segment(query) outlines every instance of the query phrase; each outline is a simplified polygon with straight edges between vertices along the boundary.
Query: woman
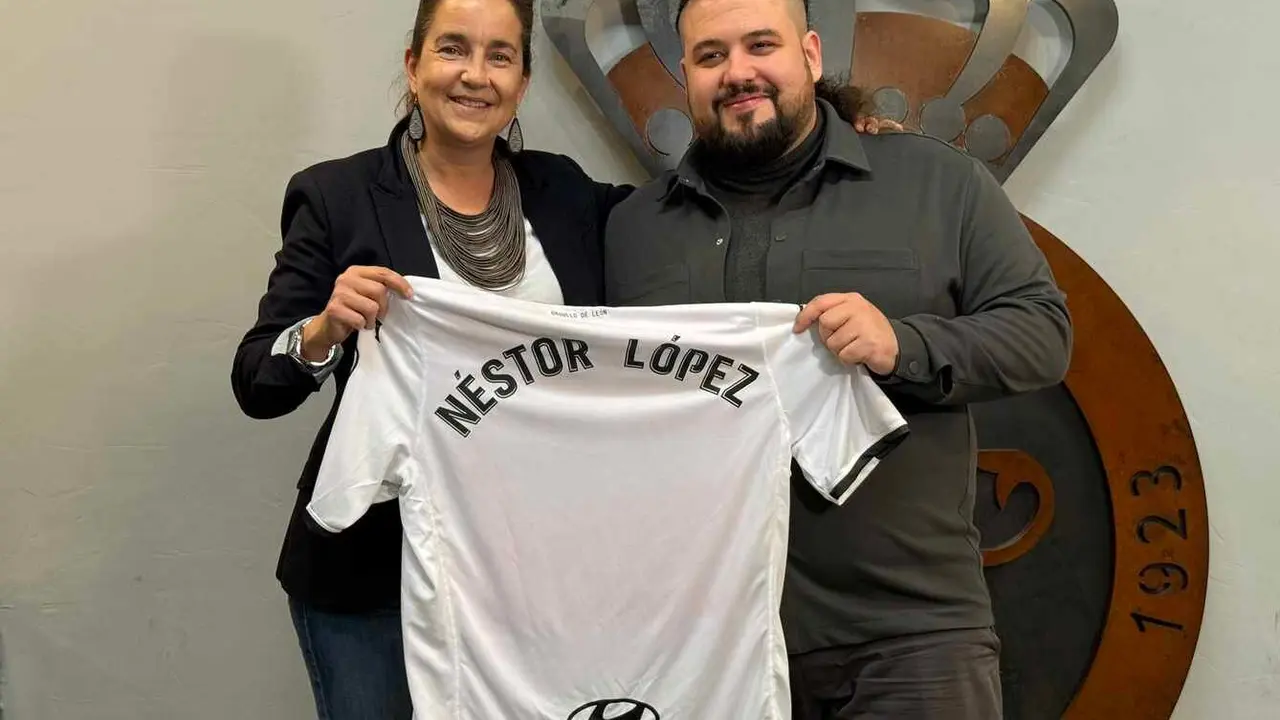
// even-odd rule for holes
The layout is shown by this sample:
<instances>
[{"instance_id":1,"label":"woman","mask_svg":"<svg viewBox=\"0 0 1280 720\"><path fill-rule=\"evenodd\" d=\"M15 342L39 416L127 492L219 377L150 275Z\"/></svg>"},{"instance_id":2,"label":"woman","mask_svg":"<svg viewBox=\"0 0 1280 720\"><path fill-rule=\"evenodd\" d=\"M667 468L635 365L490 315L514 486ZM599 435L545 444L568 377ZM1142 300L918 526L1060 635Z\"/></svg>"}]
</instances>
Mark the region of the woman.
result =
<instances>
[{"instance_id":1,"label":"woman","mask_svg":"<svg viewBox=\"0 0 1280 720\"><path fill-rule=\"evenodd\" d=\"M531 0L421 0L405 60L408 114L393 128L386 146L316 165L292 177L285 194L282 225L284 239L254 326L243 338L234 360L233 387L242 411L254 418L276 418L297 409L332 373L337 386L333 407L317 435L298 484L299 491L276 571L287 596L321 720L394 720L411 718L398 613L401 530L395 502L378 504L352 527L335 537L310 531L305 511L334 416L350 371L356 330L374 327L390 292L410 293L404 275L439 277L538 302L586 306L602 302L600 240L609 210L632 190L592 181L569 157L511 147L497 135L513 121L530 78Z\"/></svg>"}]
</instances>

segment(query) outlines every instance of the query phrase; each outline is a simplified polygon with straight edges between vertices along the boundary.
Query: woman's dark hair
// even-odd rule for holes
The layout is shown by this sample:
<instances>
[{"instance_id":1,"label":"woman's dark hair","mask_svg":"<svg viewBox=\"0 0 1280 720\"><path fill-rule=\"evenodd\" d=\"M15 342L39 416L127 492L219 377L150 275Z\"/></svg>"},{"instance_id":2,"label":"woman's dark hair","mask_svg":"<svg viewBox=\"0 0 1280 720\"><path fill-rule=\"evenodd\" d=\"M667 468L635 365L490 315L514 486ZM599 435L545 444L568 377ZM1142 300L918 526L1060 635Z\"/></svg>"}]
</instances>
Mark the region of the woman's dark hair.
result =
<instances>
[{"instance_id":1,"label":"woman's dark hair","mask_svg":"<svg viewBox=\"0 0 1280 720\"><path fill-rule=\"evenodd\" d=\"M533 0L507 0L513 8L521 25L521 50L524 76L528 77L531 72L531 35L534 18ZM420 0L410 41L410 49L413 57L420 58L426 36L435 13L442 0ZM404 91L400 104L401 112L408 113L412 108L413 96L412 89Z\"/></svg>"}]
</instances>

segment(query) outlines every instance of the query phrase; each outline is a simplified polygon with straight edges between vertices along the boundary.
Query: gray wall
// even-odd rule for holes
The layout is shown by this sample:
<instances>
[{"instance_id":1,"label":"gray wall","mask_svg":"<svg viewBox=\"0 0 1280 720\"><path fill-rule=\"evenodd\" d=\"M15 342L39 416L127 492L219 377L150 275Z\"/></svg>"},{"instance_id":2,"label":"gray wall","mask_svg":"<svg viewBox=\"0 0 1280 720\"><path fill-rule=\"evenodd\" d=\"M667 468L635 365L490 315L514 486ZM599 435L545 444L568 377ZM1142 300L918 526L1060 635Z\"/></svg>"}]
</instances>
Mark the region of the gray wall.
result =
<instances>
[{"instance_id":1,"label":"gray wall","mask_svg":"<svg viewBox=\"0 0 1280 720\"><path fill-rule=\"evenodd\" d=\"M227 378L234 345L250 322L276 247L281 193L290 173L310 163L384 142L414 2L135 0L0 0L0 607L6 674L5 720L302 720L311 716L306 683L273 569L295 478L329 393L285 420L255 423L238 414ZM1128 301L1161 350L1185 396L1210 482L1214 575L1201 648L1178 718L1257 718L1280 697L1280 580L1268 556L1280 537L1274 451L1280 400L1272 281L1280 260L1278 142L1265 124L1277 102L1260 92L1280 75L1271 32L1280 22L1280 6L1261 0L1235 4L1236 20L1208 18L1189 0L1122 2L1122 33L1113 55L1008 186L1019 205L1081 253ZM550 46L538 35L536 80L521 115L529 145L570 153L602 179L635 179L639 174Z\"/></svg>"},{"instance_id":2,"label":"gray wall","mask_svg":"<svg viewBox=\"0 0 1280 720\"><path fill-rule=\"evenodd\" d=\"M391 125L404 40L415 4L236 0L144 2L89 0L49 3L0 1L0 299L0 463L0 626L6 647L7 720L195 720L307 718L311 700L273 568L299 468L330 396L328 390L291 417L275 422L251 422L236 409L228 378L235 343L250 324L279 240L280 200L288 175L312 162L382 144ZM540 80L526 108L528 141L578 153L593 172L618 177L627 167L554 68L554 51L540 47Z\"/></svg>"}]
</instances>

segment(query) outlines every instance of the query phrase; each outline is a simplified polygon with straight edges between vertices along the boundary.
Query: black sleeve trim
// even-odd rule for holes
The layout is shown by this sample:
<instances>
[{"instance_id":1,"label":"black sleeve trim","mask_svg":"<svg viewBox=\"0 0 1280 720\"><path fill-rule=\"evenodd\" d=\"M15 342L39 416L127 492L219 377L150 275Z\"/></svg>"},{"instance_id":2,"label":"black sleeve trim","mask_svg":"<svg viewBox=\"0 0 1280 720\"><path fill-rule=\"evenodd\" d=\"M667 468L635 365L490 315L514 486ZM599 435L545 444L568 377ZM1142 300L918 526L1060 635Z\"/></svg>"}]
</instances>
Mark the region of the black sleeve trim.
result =
<instances>
[{"instance_id":1,"label":"black sleeve trim","mask_svg":"<svg viewBox=\"0 0 1280 720\"><path fill-rule=\"evenodd\" d=\"M850 486L860 478L867 465L874 459L882 459L901 444L909 434L910 430L908 425L904 425L890 432L869 448L861 455L850 472L832 490L830 495L834 498L839 498L847 492Z\"/></svg>"}]
</instances>

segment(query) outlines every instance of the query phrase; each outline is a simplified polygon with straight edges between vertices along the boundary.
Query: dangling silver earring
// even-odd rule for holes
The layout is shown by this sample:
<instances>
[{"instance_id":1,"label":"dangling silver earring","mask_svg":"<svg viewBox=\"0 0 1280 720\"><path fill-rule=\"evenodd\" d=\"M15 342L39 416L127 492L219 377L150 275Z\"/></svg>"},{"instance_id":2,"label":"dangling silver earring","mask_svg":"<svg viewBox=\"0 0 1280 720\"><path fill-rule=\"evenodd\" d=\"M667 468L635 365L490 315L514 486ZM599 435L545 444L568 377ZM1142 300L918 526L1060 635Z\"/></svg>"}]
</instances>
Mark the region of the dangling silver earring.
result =
<instances>
[{"instance_id":1,"label":"dangling silver earring","mask_svg":"<svg viewBox=\"0 0 1280 720\"><path fill-rule=\"evenodd\" d=\"M410 113L410 119L407 131L409 138L416 143L421 142L425 134L424 122L421 110L418 104L416 94L412 99L412 109Z\"/></svg>"},{"instance_id":2,"label":"dangling silver earring","mask_svg":"<svg viewBox=\"0 0 1280 720\"><path fill-rule=\"evenodd\" d=\"M513 117L507 139L510 149L514 152L519 153L523 148L523 138L521 128L518 117Z\"/></svg>"}]
</instances>

